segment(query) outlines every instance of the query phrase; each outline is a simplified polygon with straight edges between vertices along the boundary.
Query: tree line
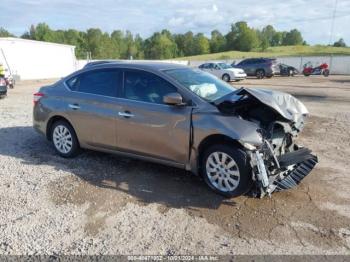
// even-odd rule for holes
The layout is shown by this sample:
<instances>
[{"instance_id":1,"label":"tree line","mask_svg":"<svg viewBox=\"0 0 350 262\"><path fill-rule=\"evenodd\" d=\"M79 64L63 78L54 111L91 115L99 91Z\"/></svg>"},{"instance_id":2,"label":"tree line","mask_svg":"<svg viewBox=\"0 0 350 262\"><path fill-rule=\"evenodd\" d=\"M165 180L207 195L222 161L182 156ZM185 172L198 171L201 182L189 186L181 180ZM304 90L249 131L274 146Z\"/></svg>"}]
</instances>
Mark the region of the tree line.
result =
<instances>
[{"instance_id":1,"label":"tree line","mask_svg":"<svg viewBox=\"0 0 350 262\"><path fill-rule=\"evenodd\" d=\"M97 28L91 28L84 31L79 31L74 29L62 30L52 30L46 23L41 23L31 26L28 31L23 34L20 38L73 45L76 46L76 57L82 59L86 58L88 53L91 54L91 59L130 59L131 57L135 59L168 59L185 56L189 56L221 52L234 50L241 51L249 51L256 50L263 51L272 46L306 45L301 33L296 28L289 31L279 31L269 24L261 30L250 27L246 22L242 21L232 24L229 32L225 35L218 30L212 30L210 37L208 37L202 33L194 33L190 31L183 34L174 34L165 29L159 32L156 32L148 38L144 39L138 34L133 34L129 31L116 30L111 33L104 32ZM0 28L0 37L14 36L3 28Z\"/></svg>"}]
</instances>

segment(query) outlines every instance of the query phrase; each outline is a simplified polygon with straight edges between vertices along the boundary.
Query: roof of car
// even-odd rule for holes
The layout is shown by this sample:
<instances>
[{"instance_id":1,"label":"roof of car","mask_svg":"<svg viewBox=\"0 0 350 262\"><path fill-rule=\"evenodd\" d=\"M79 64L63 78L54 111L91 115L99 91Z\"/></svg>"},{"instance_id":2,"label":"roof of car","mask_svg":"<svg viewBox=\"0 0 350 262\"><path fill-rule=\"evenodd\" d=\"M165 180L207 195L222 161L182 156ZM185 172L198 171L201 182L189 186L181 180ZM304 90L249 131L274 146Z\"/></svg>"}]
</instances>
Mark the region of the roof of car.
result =
<instances>
[{"instance_id":1,"label":"roof of car","mask_svg":"<svg viewBox=\"0 0 350 262\"><path fill-rule=\"evenodd\" d=\"M187 66L181 64L166 62L162 62L140 61L128 60L130 61L124 60L107 60L103 61L97 61L86 64L84 68L91 68L93 67L98 68L102 68L106 66L106 65L110 66L112 65L118 67L126 67L130 68L149 69L158 70L177 69L186 68Z\"/></svg>"}]
</instances>

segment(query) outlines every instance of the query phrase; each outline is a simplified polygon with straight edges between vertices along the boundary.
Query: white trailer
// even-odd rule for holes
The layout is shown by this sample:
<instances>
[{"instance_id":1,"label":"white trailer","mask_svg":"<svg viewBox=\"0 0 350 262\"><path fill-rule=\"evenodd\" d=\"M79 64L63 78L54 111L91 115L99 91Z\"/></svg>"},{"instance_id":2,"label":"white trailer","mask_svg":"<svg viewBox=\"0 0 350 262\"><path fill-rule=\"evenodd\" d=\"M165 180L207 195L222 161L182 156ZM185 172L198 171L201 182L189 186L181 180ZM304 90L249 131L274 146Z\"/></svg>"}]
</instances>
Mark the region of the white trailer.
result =
<instances>
[{"instance_id":1,"label":"white trailer","mask_svg":"<svg viewBox=\"0 0 350 262\"><path fill-rule=\"evenodd\" d=\"M0 38L0 61L8 71L6 73L10 72L19 79L23 80L32 79L40 79L61 78L75 71L77 67L75 53L75 46L38 41L16 38L7 37L5 38Z\"/></svg>"}]
</instances>

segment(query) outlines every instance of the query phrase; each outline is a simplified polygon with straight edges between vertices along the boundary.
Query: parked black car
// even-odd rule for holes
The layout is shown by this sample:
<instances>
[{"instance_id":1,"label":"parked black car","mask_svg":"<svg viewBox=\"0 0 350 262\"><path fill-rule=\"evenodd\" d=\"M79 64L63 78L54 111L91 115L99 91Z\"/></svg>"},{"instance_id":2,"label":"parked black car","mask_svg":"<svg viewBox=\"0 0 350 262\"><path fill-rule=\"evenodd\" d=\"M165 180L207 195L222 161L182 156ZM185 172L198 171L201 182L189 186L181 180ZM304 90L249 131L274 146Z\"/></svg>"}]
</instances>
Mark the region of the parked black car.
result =
<instances>
[{"instance_id":1,"label":"parked black car","mask_svg":"<svg viewBox=\"0 0 350 262\"><path fill-rule=\"evenodd\" d=\"M299 74L299 72L295 67L281 63L279 65L280 71L280 75L285 76L293 76L297 74Z\"/></svg>"},{"instance_id":2,"label":"parked black car","mask_svg":"<svg viewBox=\"0 0 350 262\"><path fill-rule=\"evenodd\" d=\"M279 67L277 63L276 59L266 58L248 58L250 59L245 59L240 62L236 65L233 64L232 66L244 69L244 70L248 76L255 76L259 79L266 77L270 78L276 74L279 74Z\"/></svg>"}]
</instances>

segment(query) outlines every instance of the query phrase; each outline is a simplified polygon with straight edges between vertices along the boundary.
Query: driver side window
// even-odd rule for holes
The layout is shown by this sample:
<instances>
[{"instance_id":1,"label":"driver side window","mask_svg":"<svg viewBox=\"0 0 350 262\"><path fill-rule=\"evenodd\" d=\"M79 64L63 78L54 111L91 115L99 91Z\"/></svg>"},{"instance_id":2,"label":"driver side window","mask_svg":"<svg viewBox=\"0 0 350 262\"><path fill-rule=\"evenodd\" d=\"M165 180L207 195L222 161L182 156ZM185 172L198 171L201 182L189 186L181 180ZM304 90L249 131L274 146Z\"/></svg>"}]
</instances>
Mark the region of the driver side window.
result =
<instances>
[{"instance_id":1,"label":"driver side window","mask_svg":"<svg viewBox=\"0 0 350 262\"><path fill-rule=\"evenodd\" d=\"M124 72L124 84L123 97L127 99L139 101L146 102L150 103L163 104L163 98L166 94L177 92L176 88L168 82L160 77L148 72L137 70L129 70Z\"/></svg>"}]
</instances>

